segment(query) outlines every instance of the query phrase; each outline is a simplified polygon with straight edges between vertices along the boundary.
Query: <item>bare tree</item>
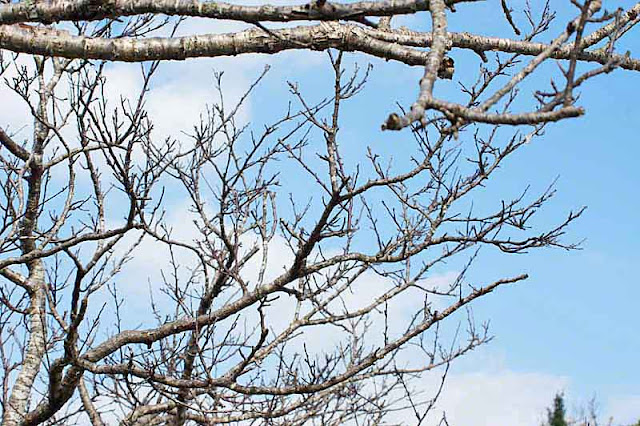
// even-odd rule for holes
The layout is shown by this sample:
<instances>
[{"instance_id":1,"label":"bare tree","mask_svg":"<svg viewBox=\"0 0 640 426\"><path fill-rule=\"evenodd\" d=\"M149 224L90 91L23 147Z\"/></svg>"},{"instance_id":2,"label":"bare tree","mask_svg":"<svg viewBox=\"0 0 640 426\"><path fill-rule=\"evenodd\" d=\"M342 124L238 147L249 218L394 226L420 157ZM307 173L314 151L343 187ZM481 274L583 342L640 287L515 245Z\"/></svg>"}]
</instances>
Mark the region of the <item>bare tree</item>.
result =
<instances>
[{"instance_id":1,"label":"bare tree","mask_svg":"<svg viewBox=\"0 0 640 426\"><path fill-rule=\"evenodd\" d=\"M590 79L618 68L640 71L640 60L616 52L615 43L638 23L639 3L627 10L605 11L600 0L572 1L575 13L549 43L536 40L554 29L559 18L544 4L537 13L529 5L517 16L507 0L495 7L514 33L511 38L448 32L446 23L451 13L474 13L474 1L407 0L336 3L318 0L300 5L257 6L178 0L27 0L0 4L1 71L9 88L22 97L33 118L33 135L25 139L1 122L2 226L0 236L0 353L3 371L2 406L4 425L65 424L278 424L387 424L396 410L409 410L421 424L433 408L451 361L489 340L487 326L474 321L468 304L501 286L521 282L526 276L498 277L492 282L470 282L466 273L480 246L494 247L507 254L547 247L575 248L560 237L582 210L570 213L550 229L532 229L530 219L553 194L553 189L533 197L526 194L498 203L492 211L478 212L468 206L475 195L509 156L538 135L548 123L583 114L575 90ZM321 100L308 97L302 87L290 83L290 103L270 125L249 129L238 117L244 102L262 79L262 74L236 104L225 103L222 74L215 75L221 98L179 139L155 137L145 102L152 78L164 60L260 53L272 54L288 49L328 51L335 88ZM393 159L369 147L362 158L346 158L347 146L361 141L345 140L340 131L342 106L365 89L371 69L345 66L345 52L353 51L424 68L414 104L370 125L400 131L401 149ZM127 288L145 286L122 272L148 241L170 253L166 264L149 265L162 271L162 285L153 285L149 312L131 312L122 295ZM108 61L139 61L144 78L140 92L114 104L104 82ZM461 87L460 104L435 96L439 79L451 79L457 69L449 51L478 56L477 83ZM176 29L188 16L244 22L247 28L234 33L176 36ZM558 64L559 74L528 101L519 102L518 85L551 60ZM173 229L167 217L176 207L177 193L190 201L182 219L194 231L188 238ZM431 30L424 32L395 27L392 16L409 14L431 17ZM469 260L460 273L448 281L432 279L436 266L457 256ZM411 380L433 370L436 375L431 393L416 392ZM284 175L294 175L298 185L287 186Z\"/></svg>"}]
</instances>

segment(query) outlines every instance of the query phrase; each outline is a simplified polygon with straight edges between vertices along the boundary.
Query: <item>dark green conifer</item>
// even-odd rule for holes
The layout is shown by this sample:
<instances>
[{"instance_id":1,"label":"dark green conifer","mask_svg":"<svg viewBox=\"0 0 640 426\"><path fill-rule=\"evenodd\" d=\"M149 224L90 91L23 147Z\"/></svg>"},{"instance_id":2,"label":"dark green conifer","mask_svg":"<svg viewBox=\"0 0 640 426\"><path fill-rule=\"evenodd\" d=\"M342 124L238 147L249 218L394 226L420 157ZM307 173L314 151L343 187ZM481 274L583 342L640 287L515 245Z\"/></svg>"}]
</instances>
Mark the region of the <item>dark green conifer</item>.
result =
<instances>
[{"instance_id":1,"label":"dark green conifer","mask_svg":"<svg viewBox=\"0 0 640 426\"><path fill-rule=\"evenodd\" d=\"M553 405L553 409L547 409L548 426L569 426L565 418L565 414L564 397L562 393L557 393L554 398Z\"/></svg>"}]
</instances>

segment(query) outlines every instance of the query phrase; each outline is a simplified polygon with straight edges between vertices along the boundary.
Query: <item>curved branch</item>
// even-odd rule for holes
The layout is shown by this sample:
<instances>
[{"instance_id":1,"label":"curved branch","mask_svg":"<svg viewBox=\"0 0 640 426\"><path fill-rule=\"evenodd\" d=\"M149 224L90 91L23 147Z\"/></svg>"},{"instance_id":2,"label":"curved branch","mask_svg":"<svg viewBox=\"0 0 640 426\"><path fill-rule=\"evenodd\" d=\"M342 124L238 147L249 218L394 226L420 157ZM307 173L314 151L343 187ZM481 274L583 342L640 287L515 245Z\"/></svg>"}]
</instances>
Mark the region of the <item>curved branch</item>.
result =
<instances>
[{"instance_id":1,"label":"curved branch","mask_svg":"<svg viewBox=\"0 0 640 426\"><path fill-rule=\"evenodd\" d=\"M27 162L30 157L29 152L17 143L0 127L0 143L10 151L14 155L20 159Z\"/></svg>"}]
</instances>

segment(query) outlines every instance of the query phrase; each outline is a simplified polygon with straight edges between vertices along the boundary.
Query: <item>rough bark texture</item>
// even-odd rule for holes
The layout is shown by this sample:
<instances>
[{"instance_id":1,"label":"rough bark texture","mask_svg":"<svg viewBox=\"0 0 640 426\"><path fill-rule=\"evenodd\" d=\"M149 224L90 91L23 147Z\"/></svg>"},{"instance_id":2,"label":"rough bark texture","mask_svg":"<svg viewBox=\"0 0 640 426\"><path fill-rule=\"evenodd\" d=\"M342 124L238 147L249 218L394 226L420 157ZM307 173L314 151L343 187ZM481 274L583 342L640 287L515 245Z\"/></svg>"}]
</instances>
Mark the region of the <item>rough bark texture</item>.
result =
<instances>
[{"instance_id":1,"label":"rough bark texture","mask_svg":"<svg viewBox=\"0 0 640 426\"><path fill-rule=\"evenodd\" d=\"M46 347L46 321L45 316L46 312L44 286L44 269L41 261L35 261L30 272L27 285L31 288L29 318L29 334L27 347L23 357L20 373L12 387L10 397L5 406L2 425L10 426L21 425L26 413L27 406L35 380L40 370Z\"/></svg>"}]
</instances>

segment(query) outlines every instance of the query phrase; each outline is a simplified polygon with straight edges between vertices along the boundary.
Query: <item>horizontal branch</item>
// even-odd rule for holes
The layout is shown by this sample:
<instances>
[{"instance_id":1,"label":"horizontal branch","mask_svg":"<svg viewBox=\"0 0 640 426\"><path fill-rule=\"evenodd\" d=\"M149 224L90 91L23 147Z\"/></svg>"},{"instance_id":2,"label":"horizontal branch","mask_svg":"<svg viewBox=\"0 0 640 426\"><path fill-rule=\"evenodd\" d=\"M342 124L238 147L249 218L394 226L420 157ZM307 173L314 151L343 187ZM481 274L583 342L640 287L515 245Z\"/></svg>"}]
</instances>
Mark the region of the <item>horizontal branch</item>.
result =
<instances>
[{"instance_id":1,"label":"horizontal branch","mask_svg":"<svg viewBox=\"0 0 640 426\"><path fill-rule=\"evenodd\" d=\"M468 108L462 105L433 98L425 102L425 108L438 110L448 115L463 119L470 122L483 123L497 125L533 125L543 123L559 121L563 119L577 117L584 114L584 109L577 107L567 107L554 111L535 111L517 114L505 113L488 113L476 108ZM383 126L383 129L390 130L399 130L406 126L401 117L396 114L391 114Z\"/></svg>"},{"instance_id":2,"label":"horizontal branch","mask_svg":"<svg viewBox=\"0 0 640 426\"><path fill-rule=\"evenodd\" d=\"M245 394L287 395L298 394L308 394L322 391L347 380L379 361L414 338L425 332L433 326L456 312L473 301L492 292L497 288L503 285L514 284L527 279L528 274L521 275L496 281L484 287L480 287L440 312L437 311L395 340L389 342L384 346L372 351L369 355L348 368L344 373L331 377L322 383L285 387L271 387L265 386L233 384L228 388L234 391Z\"/></svg>"},{"instance_id":3,"label":"horizontal branch","mask_svg":"<svg viewBox=\"0 0 640 426\"><path fill-rule=\"evenodd\" d=\"M185 16L253 22L267 21L280 22L311 20L331 21L352 19L368 16L388 16L402 14L411 14L429 9L429 0L362 1L351 3L320 2L312 1L304 4L284 6L265 5L257 6L240 5L221 2L204 2L193 0L111 0L104 1L89 0L63 0L48 2L44 1L40 2L23 1L18 3L0 5L0 24L10 24L22 22L33 22L50 23L64 21L92 20L139 15L149 13L176 16ZM474 2L480 0L446 0L448 5L464 2Z\"/></svg>"},{"instance_id":4,"label":"horizontal branch","mask_svg":"<svg viewBox=\"0 0 640 426\"><path fill-rule=\"evenodd\" d=\"M77 361L82 368L97 374L129 374L175 387L206 388L220 386L244 394L256 394L285 395L320 392L345 381L379 361L410 340L424 332L437 323L443 320L474 300L494 291L498 286L517 283L528 278L527 273L515 277L498 280L484 287L480 287L440 312L435 312L430 316L397 339L374 351L344 372L321 383L283 387L253 386L244 386L230 380L228 374L217 379L211 378L201 379L168 377L128 363L109 365L91 365L109 354L105 350L111 351L132 343L148 343L198 326L198 319L185 319L166 324L155 329L123 332L104 343L97 348L90 351ZM148 341L140 340L144 334L148 337L155 335L153 339ZM431 369L441 364L437 363L425 368Z\"/></svg>"},{"instance_id":5,"label":"horizontal branch","mask_svg":"<svg viewBox=\"0 0 640 426\"><path fill-rule=\"evenodd\" d=\"M265 31L260 29L251 29L235 33L196 35L172 38L151 38L141 39L127 38L111 39L76 36L61 31L53 32L36 28L26 28L16 25L0 26L0 48L22 53L59 57L109 60L114 61L137 62L153 60L182 60L193 57L208 57L231 56L247 53L264 53L271 54L290 49L324 50L331 48L336 48L346 51L358 51L382 58L400 61L409 65L424 65L428 53L421 51L368 37L359 26L326 22L316 25Z\"/></svg>"},{"instance_id":6,"label":"horizontal branch","mask_svg":"<svg viewBox=\"0 0 640 426\"><path fill-rule=\"evenodd\" d=\"M548 44L536 42L524 41L495 37L475 35L476 34L448 32L449 49L454 48L468 49L479 52L497 51L507 53L514 53L529 56L537 56L548 48ZM403 30L392 31L371 29L363 29L363 32L370 36L386 42L397 43L408 46L421 47L430 47L432 42L432 34L428 33ZM623 69L640 71L640 61L627 55L615 54L609 54L604 48L588 51L580 51L577 56L578 61L593 62L603 65L613 61ZM569 60L575 45L571 43L560 47L551 53L550 58ZM588 47L584 41L581 45ZM600 34L599 30L595 33Z\"/></svg>"},{"instance_id":7,"label":"horizontal branch","mask_svg":"<svg viewBox=\"0 0 640 426\"><path fill-rule=\"evenodd\" d=\"M23 53L72 58L100 59L114 61L137 62L152 60L183 60L188 58L230 56L249 53L262 53L271 54L294 49L323 50L329 48L335 48L347 51L358 51L389 60L394 60L413 66L424 66L429 52L413 49L406 46L427 47L431 45L431 34L407 31L387 31L363 28L353 24L323 23L319 25L265 31L253 29L236 33L196 35L172 38L152 38L140 39L128 38L110 39L73 36L66 32L16 26L0 26L0 48ZM535 56L548 48L548 44L474 35L466 33L447 33L450 48L460 48L478 51L497 51ZM613 62L623 69L640 71L640 60L632 58L627 55L611 54L602 49L579 52L577 58L582 61L598 63L604 65ZM555 59L570 59L572 44L558 48L549 56Z\"/></svg>"},{"instance_id":8,"label":"horizontal branch","mask_svg":"<svg viewBox=\"0 0 640 426\"><path fill-rule=\"evenodd\" d=\"M33 260L49 257L66 249L85 242L104 240L116 236L121 235L132 229L142 229L142 225L133 223L121 227L99 232L92 232L85 234L80 234L55 243L51 248L39 248L22 255L15 257L11 257L0 260L0 270L12 265L25 264Z\"/></svg>"}]
</instances>

